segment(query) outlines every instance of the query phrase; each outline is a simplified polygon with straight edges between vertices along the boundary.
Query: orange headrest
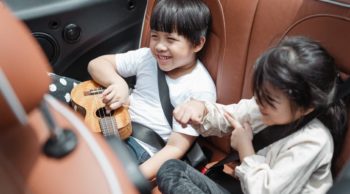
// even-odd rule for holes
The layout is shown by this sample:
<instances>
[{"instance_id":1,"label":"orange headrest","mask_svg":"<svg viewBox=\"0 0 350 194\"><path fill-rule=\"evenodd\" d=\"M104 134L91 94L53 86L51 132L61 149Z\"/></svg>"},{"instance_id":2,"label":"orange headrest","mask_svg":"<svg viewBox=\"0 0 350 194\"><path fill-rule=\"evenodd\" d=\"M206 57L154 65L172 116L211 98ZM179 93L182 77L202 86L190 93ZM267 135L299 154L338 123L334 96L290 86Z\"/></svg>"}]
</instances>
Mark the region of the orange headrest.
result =
<instances>
[{"instance_id":1,"label":"orange headrest","mask_svg":"<svg viewBox=\"0 0 350 194\"><path fill-rule=\"evenodd\" d=\"M40 47L31 35L30 31L26 28L24 24L15 17L12 14L7 8L0 6L0 22L1 26L0 31L0 69L5 76L24 109L28 113L34 108L39 105L44 93L48 90L48 86L50 82L47 72L50 71L47 61ZM17 124L19 122L5 97L4 91L1 90L0 97L0 128L8 127Z\"/></svg>"}]
</instances>

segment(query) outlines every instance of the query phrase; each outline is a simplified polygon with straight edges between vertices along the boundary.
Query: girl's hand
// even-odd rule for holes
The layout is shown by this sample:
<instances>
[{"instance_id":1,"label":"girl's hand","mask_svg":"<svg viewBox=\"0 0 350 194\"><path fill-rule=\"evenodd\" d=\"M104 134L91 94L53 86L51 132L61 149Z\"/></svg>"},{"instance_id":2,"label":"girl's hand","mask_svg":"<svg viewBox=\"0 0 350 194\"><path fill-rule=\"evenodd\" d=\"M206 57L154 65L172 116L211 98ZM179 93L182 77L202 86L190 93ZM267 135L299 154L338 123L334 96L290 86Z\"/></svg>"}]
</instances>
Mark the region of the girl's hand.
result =
<instances>
[{"instance_id":1,"label":"girl's hand","mask_svg":"<svg viewBox=\"0 0 350 194\"><path fill-rule=\"evenodd\" d=\"M252 147L252 143L253 135L251 127L248 123L244 123L243 126L230 114L227 112L225 112L224 115L225 117L230 123L234 129L231 136L231 147L236 150L241 154L242 149L243 150L246 150L247 147Z\"/></svg>"},{"instance_id":2,"label":"girl's hand","mask_svg":"<svg viewBox=\"0 0 350 194\"><path fill-rule=\"evenodd\" d=\"M187 127L187 124L201 124L204 116L208 113L207 112L204 102L193 99L189 101L176 107L173 112L174 117L184 128Z\"/></svg>"},{"instance_id":3,"label":"girl's hand","mask_svg":"<svg viewBox=\"0 0 350 194\"><path fill-rule=\"evenodd\" d=\"M105 104L108 111L110 110L114 110L122 106L123 105L127 105L128 103L128 96L129 98L128 90L128 86L125 84L117 83L119 84L112 84L110 85L103 91L102 96L102 102Z\"/></svg>"}]
</instances>

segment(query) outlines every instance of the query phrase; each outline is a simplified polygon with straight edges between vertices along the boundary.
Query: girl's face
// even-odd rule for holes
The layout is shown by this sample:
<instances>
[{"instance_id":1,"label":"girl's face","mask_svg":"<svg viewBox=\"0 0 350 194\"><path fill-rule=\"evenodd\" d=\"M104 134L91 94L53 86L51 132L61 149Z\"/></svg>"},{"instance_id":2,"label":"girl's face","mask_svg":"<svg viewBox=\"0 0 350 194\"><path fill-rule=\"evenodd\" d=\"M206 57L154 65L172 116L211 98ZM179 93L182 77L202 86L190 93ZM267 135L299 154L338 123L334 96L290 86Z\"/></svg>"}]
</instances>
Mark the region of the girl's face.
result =
<instances>
[{"instance_id":1,"label":"girl's face","mask_svg":"<svg viewBox=\"0 0 350 194\"><path fill-rule=\"evenodd\" d=\"M196 53L201 50L205 42L205 38L203 37L204 41L200 41L204 43L202 43L197 46L195 46L188 40L184 37L175 32L171 33L164 32L158 31L151 31L150 47L151 51L158 63L160 69L166 72L171 78L176 78L187 73L191 72L195 66L196 62Z\"/></svg>"},{"instance_id":2,"label":"girl's face","mask_svg":"<svg viewBox=\"0 0 350 194\"><path fill-rule=\"evenodd\" d=\"M292 111L291 107L291 103L287 96L280 90L273 87L269 84L266 87L266 88L271 98L275 100L273 103L274 107L265 102L259 103L258 102L259 109L262 115L262 120L264 124L269 125L276 125L287 124L299 118L309 112L309 111L306 112L301 110L300 108L293 111Z\"/></svg>"}]
</instances>

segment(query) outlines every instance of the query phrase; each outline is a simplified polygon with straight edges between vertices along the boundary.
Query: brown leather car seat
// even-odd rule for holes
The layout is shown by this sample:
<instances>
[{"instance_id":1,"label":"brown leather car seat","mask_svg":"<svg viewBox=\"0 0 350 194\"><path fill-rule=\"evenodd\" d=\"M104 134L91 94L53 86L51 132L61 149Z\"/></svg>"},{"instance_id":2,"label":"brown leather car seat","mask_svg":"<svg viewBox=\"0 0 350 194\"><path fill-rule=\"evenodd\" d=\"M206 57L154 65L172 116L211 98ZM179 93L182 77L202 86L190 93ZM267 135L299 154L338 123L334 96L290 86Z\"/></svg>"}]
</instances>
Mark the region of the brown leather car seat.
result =
<instances>
[{"instance_id":1,"label":"brown leather car seat","mask_svg":"<svg viewBox=\"0 0 350 194\"><path fill-rule=\"evenodd\" d=\"M73 194L82 193L86 194L133 193L140 193L130 181L123 166L112 150L102 138L91 133L86 127L80 117L51 97L45 94L50 82L47 73L50 69L44 55L26 27L20 22L4 7L0 7L0 43L0 116L0 193L12 194L27 193ZM49 138L53 143L63 137L62 145L54 148L60 151L58 155L55 151L45 150ZM62 133L61 129L67 129Z\"/></svg>"},{"instance_id":2,"label":"brown leather car seat","mask_svg":"<svg viewBox=\"0 0 350 194\"><path fill-rule=\"evenodd\" d=\"M226 1L218 0L204 0L210 8L212 15L212 23L207 43L206 43L204 52L201 59L206 66L215 81L217 89L218 103L229 104L237 102L241 99L244 79L247 54L250 38L250 33L252 30L256 7L257 7L258 0L245 1L235 0ZM205 138L205 145L211 145L209 149L212 149L212 162L222 158L231 150L230 143L230 137L228 136L223 138L213 137Z\"/></svg>"}]
</instances>

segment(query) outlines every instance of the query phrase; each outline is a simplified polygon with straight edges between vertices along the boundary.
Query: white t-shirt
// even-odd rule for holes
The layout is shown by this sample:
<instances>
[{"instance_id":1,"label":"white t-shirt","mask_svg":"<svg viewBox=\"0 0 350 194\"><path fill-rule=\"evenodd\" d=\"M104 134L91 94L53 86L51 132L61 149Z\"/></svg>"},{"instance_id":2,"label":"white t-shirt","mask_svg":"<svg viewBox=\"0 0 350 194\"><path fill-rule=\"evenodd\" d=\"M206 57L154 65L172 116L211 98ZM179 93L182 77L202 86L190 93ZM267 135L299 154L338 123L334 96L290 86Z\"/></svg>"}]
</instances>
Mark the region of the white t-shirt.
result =
<instances>
[{"instance_id":1,"label":"white t-shirt","mask_svg":"<svg viewBox=\"0 0 350 194\"><path fill-rule=\"evenodd\" d=\"M198 136L198 133L189 124L187 128L183 128L173 117L173 129L170 127L162 109L159 97L158 82L157 61L153 56L149 48L141 48L139 49L120 54L116 54L116 71L123 77L128 77L136 75L136 84L130 96L130 102L129 111L132 121L140 123L152 129L162 137L166 142L173 131L193 136ZM206 69L198 59L197 62L196 67L189 73L176 79L172 79L166 75L165 76L169 89L169 94L171 103L174 107L185 102L191 98L213 102L216 102L216 90L214 82ZM152 147L143 143L141 143L151 155L157 151Z\"/></svg>"},{"instance_id":2,"label":"white t-shirt","mask_svg":"<svg viewBox=\"0 0 350 194\"><path fill-rule=\"evenodd\" d=\"M331 163L333 152L333 139L328 129L318 119L314 119L297 131L290 135L275 142L263 149L257 151L255 155L245 157L241 164L237 166L235 171L236 175L240 180L244 193L258 193L263 194L278 193L316 193L314 194L326 193L332 184ZM198 129L201 134L210 135L220 135L227 134L232 129L224 117L223 112L225 110L234 116L241 123L247 122L251 124L254 135L266 127L261 120L261 114L254 98L247 100L241 100L238 104L224 105L210 103L206 103L208 113L203 121L204 128Z\"/></svg>"}]
</instances>

